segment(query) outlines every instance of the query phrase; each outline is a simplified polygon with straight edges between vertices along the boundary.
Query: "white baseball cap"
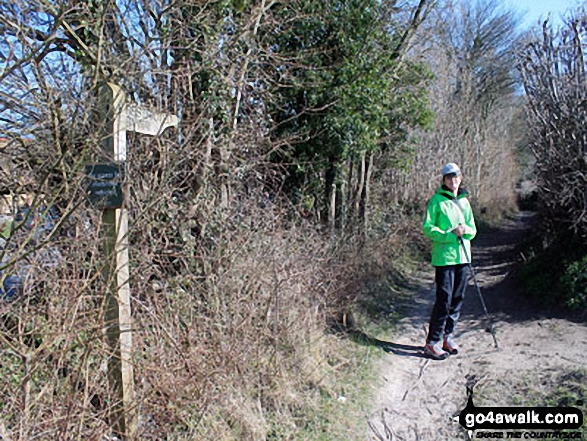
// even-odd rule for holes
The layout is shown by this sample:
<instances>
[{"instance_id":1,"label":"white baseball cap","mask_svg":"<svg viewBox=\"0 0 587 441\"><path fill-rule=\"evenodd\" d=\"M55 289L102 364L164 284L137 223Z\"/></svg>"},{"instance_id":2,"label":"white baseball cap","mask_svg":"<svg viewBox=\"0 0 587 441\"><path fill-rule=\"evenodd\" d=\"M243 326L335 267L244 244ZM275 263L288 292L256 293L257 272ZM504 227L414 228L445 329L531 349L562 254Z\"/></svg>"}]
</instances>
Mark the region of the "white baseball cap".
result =
<instances>
[{"instance_id":1,"label":"white baseball cap","mask_svg":"<svg viewBox=\"0 0 587 441\"><path fill-rule=\"evenodd\" d=\"M442 169L442 174L443 176L451 174L461 175L461 172L457 164L453 163L449 163L445 165L444 165Z\"/></svg>"}]
</instances>

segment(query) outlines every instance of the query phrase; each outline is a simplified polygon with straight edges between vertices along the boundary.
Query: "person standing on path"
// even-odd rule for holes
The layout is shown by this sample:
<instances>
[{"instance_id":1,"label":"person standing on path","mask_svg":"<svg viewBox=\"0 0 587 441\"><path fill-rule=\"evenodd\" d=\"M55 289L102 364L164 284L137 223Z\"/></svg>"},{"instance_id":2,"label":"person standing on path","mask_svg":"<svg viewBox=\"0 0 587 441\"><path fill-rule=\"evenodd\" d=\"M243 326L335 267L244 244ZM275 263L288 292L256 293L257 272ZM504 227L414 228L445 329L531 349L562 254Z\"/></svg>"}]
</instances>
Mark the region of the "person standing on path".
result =
<instances>
[{"instance_id":1,"label":"person standing on path","mask_svg":"<svg viewBox=\"0 0 587 441\"><path fill-rule=\"evenodd\" d=\"M464 297L469 271L467 256L471 256L470 242L475 236L477 231L471 207L467 197L469 193L461 187L462 177L459 167L452 162L442 168L442 185L429 201L423 227L424 234L432 241L432 264L435 268L436 300L431 314L424 352L432 358L439 360L446 359L449 355L458 353L459 349L451 336L457 323ZM468 250L466 255L463 251L463 245Z\"/></svg>"}]
</instances>

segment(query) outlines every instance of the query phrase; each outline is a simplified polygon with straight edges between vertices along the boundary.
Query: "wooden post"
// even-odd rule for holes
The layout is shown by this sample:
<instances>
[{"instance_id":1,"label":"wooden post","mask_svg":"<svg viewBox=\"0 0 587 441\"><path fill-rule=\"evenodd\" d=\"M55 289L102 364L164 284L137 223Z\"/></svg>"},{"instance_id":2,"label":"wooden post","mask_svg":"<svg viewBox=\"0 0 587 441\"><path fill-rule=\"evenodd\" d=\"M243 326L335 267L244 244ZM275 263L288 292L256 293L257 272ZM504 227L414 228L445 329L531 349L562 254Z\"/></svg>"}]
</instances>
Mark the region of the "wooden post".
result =
<instances>
[{"instance_id":1,"label":"wooden post","mask_svg":"<svg viewBox=\"0 0 587 441\"><path fill-rule=\"evenodd\" d=\"M105 329L111 352L108 366L110 386L113 398L111 414L111 423L121 437L132 440L136 439L137 427L136 401L134 395L134 381L132 357L132 326L128 240L128 213L125 207L123 192L122 206L118 208L105 208L102 217L104 228L106 232L106 243L107 263L103 271L111 286L107 293L106 306ZM124 92L116 85L109 83L102 87L101 94L107 132L104 138L104 145L108 156L123 168L126 160L126 132L130 131L157 136L167 128L179 124L176 116L153 113L136 105L128 104Z\"/></svg>"}]
</instances>

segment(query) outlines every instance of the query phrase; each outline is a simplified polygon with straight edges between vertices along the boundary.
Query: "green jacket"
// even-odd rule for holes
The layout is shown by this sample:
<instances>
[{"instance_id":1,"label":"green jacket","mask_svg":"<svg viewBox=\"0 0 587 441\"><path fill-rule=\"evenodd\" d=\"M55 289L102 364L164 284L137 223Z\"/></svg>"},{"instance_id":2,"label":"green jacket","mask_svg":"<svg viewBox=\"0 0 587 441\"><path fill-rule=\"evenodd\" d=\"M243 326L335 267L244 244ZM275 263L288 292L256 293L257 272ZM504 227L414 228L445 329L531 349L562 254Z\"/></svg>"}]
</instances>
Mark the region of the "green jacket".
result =
<instances>
[{"instance_id":1,"label":"green jacket","mask_svg":"<svg viewBox=\"0 0 587 441\"><path fill-rule=\"evenodd\" d=\"M467 198L468 192L464 189L459 188L457 198L462 210L450 199L455 199L452 193L443 185L429 201L423 227L424 234L432 241L432 266L442 266L468 263L459 239L452 231L461 223L465 226L464 242L469 258L471 258L470 240L474 238L477 231L471 207Z\"/></svg>"}]
</instances>

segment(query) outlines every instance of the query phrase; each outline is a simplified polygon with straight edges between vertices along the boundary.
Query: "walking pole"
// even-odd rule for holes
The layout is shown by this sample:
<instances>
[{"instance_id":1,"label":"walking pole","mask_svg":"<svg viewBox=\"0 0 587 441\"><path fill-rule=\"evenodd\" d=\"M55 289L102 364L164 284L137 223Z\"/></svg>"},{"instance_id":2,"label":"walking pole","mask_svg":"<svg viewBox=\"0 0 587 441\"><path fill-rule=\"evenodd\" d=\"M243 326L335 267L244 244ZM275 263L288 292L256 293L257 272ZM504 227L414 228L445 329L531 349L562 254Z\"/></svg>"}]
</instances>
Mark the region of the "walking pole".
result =
<instances>
[{"instance_id":1,"label":"walking pole","mask_svg":"<svg viewBox=\"0 0 587 441\"><path fill-rule=\"evenodd\" d=\"M472 274L475 287L481 301L482 306L489 323L489 331L492 335L495 344L495 348L499 350L499 348L493 324L491 317L488 312L483 296L479 287L473 267L465 246L463 238L459 237L460 242L464 251L467 262Z\"/></svg>"}]
</instances>

